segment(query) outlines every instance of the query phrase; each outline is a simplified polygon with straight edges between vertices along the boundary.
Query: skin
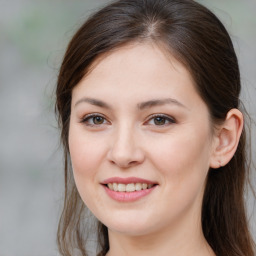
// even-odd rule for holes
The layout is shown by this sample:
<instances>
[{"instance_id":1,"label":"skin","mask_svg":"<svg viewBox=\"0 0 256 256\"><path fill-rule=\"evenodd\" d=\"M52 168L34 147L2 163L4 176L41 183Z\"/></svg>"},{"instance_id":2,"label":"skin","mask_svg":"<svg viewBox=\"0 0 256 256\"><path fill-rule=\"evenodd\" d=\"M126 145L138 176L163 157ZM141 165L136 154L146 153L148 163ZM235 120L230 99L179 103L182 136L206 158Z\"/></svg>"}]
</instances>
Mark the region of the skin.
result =
<instances>
[{"instance_id":1,"label":"skin","mask_svg":"<svg viewBox=\"0 0 256 256\"><path fill-rule=\"evenodd\" d=\"M82 79L73 90L70 122L69 139L70 152L75 181L82 200L97 218L108 227L110 248L107 256L124 255L174 255L178 256L207 255L215 255L203 237L201 223L201 207L206 178L209 167L219 167L220 163L225 164L232 156L237 145L242 124L242 118L238 112L231 113L227 125L223 125L216 134L212 132L212 125L209 118L209 112L206 105L197 93L190 74L184 66L171 56L167 57L165 53L155 45L147 43L139 43L122 47L100 59L94 66L90 73ZM110 177L140 177L158 183L154 190L148 195L134 202L118 202L109 197L101 183ZM141 104L149 101L166 99L160 104ZM98 124L89 114L100 116ZM157 119L153 114L164 115Z\"/></svg>"}]
</instances>

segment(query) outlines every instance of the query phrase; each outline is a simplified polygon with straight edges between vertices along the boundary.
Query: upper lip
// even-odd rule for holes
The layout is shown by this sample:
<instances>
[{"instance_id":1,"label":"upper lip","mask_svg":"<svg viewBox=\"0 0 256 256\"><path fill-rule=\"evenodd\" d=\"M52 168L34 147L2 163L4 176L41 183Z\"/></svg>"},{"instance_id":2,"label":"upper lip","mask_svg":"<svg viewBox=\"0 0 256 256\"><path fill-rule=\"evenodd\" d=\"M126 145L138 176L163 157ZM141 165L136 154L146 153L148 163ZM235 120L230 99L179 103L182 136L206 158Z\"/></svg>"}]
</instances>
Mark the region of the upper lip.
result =
<instances>
[{"instance_id":1,"label":"upper lip","mask_svg":"<svg viewBox=\"0 0 256 256\"><path fill-rule=\"evenodd\" d=\"M102 184L115 183L127 184L134 183L140 183L153 184L157 184L157 182L152 181L141 178L135 177L129 177L125 178L117 177L112 177L110 178L109 178L103 181Z\"/></svg>"}]
</instances>

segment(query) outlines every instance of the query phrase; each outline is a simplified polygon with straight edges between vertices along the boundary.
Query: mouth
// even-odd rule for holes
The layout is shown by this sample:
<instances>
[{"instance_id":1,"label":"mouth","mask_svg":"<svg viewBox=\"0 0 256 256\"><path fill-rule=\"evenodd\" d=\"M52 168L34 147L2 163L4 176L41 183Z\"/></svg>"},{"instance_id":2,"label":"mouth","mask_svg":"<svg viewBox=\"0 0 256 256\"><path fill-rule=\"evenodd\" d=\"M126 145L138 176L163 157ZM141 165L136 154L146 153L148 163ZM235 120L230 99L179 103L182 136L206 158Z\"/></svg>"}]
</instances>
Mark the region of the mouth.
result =
<instances>
[{"instance_id":1,"label":"mouth","mask_svg":"<svg viewBox=\"0 0 256 256\"><path fill-rule=\"evenodd\" d=\"M111 198L115 200L124 202L135 201L150 194L159 184L156 182L143 179L134 177L124 178L114 177L104 181L101 183L104 187L106 192Z\"/></svg>"},{"instance_id":2,"label":"mouth","mask_svg":"<svg viewBox=\"0 0 256 256\"><path fill-rule=\"evenodd\" d=\"M150 189L158 184L138 183L130 183L126 184L122 183L109 183L107 184L103 184L107 187L112 191L119 192L132 192L144 190Z\"/></svg>"}]
</instances>

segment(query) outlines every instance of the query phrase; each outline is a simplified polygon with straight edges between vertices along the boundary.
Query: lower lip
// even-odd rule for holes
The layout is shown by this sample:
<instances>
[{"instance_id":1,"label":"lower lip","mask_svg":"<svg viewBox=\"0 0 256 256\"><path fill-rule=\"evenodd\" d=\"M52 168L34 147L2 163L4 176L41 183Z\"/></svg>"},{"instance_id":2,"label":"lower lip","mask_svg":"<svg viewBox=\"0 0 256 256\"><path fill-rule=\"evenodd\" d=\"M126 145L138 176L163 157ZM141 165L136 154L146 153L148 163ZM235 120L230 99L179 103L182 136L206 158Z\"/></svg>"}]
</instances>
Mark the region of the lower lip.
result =
<instances>
[{"instance_id":1,"label":"lower lip","mask_svg":"<svg viewBox=\"0 0 256 256\"><path fill-rule=\"evenodd\" d=\"M149 194L154 190L156 186L151 187L153 188L138 191L130 192L119 192L111 190L106 186L103 186L107 194L113 199L120 202L130 202L138 200L143 197L147 196Z\"/></svg>"}]
</instances>

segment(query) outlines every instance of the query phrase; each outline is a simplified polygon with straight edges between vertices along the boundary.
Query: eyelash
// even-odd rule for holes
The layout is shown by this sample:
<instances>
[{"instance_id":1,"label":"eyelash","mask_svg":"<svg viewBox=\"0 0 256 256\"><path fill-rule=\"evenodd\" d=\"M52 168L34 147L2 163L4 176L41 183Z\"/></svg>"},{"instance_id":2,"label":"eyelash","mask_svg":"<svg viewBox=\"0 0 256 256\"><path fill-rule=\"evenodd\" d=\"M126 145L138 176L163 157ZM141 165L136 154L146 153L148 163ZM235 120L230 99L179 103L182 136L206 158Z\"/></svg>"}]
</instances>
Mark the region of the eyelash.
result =
<instances>
[{"instance_id":1,"label":"eyelash","mask_svg":"<svg viewBox=\"0 0 256 256\"><path fill-rule=\"evenodd\" d=\"M88 126L99 126L105 124L106 120L108 122L106 118L102 115L97 113L92 113L94 114L89 114L83 117L81 121L81 123L83 123ZM102 118L104 123L100 124L90 123L88 122L91 120L93 121L94 118L97 118L98 117Z\"/></svg>"},{"instance_id":2,"label":"eyelash","mask_svg":"<svg viewBox=\"0 0 256 256\"><path fill-rule=\"evenodd\" d=\"M150 116L149 116L147 120L144 124L148 124L150 125L164 127L162 126L167 126L167 125L176 123L176 120L173 118L167 115L163 114L155 114ZM103 125L110 122L102 115L97 113L92 113L94 114L89 114L82 118L81 123L83 123L88 126L92 126L93 127ZM93 119L98 117L102 118L103 122L103 123L98 124L92 123L89 123L90 119L93 122ZM164 124L157 125L155 121L154 121L156 118L160 118L164 120ZM155 123L153 124L149 124L151 120L152 121ZM165 122L167 121L168 123Z\"/></svg>"},{"instance_id":3,"label":"eyelash","mask_svg":"<svg viewBox=\"0 0 256 256\"><path fill-rule=\"evenodd\" d=\"M155 123L151 125L158 126L162 126L160 127L166 126L170 124L172 124L176 123L176 120L173 118L167 115L163 114L156 114L149 116L148 120L146 122L147 125L150 121L152 121ZM161 125L158 125L153 121L157 118L159 118L160 116L160 118L165 120L165 122L167 121L168 123L165 123Z\"/></svg>"}]
</instances>

